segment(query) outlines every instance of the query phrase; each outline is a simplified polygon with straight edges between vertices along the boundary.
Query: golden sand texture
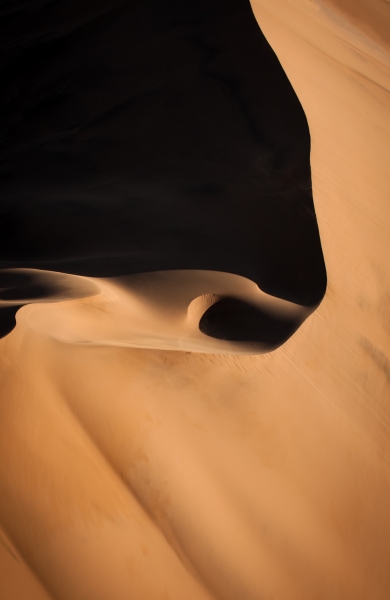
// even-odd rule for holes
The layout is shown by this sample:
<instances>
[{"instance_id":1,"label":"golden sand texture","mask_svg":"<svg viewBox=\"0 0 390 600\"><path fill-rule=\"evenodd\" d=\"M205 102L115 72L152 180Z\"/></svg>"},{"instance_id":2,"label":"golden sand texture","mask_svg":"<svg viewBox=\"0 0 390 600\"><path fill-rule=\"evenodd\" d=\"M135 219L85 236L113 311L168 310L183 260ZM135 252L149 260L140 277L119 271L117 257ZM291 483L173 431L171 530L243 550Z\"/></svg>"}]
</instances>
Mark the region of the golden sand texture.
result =
<instances>
[{"instance_id":1,"label":"golden sand texture","mask_svg":"<svg viewBox=\"0 0 390 600\"><path fill-rule=\"evenodd\" d=\"M390 17L389 0L321 0L320 4L323 11L328 7L334 11L333 18L337 17L341 20L344 27L351 25L359 31L359 30L374 41L376 45L381 46L388 51L390 48L389 29L390 31Z\"/></svg>"},{"instance_id":2,"label":"golden sand texture","mask_svg":"<svg viewBox=\"0 0 390 600\"><path fill-rule=\"evenodd\" d=\"M389 350L390 250L390 206L388 201L389 77L389 55L357 21L322 4L307 0L253 0L254 13L293 84L308 117L312 139L313 188L329 281L326 299L284 346L272 353L255 356L218 355L179 350L123 347L101 343L102 328L108 327L98 296L56 304L26 306L18 312L16 329L1 341L0 471L0 597L12 600L113 600L195 599L296 600L387 600L390 596L390 354ZM87 339L65 338L61 326L84 311ZM108 292L130 295L121 282L103 282ZM100 323L97 339L92 340L93 320ZM189 318L200 309L193 305ZM206 289L200 295L220 292Z\"/></svg>"}]
</instances>

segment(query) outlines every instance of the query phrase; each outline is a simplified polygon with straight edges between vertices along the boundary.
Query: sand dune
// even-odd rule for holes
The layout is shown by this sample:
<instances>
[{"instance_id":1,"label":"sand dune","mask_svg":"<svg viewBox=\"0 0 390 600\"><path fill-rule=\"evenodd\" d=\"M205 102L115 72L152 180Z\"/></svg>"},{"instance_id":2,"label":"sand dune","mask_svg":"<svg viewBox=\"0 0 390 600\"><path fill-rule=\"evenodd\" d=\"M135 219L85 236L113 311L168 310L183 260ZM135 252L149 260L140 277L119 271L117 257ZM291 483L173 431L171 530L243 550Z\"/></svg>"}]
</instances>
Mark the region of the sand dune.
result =
<instances>
[{"instance_id":1,"label":"sand dune","mask_svg":"<svg viewBox=\"0 0 390 600\"><path fill-rule=\"evenodd\" d=\"M81 298L99 293L99 287L91 281L84 278L61 273L35 269L18 268L14 269L5 269L0 271L0 337L7 335L14 328L16 312L24 305L39 302L58 302L74 298Z\"/></svg>"},{"instance_id":2,"label":"sand dune","mask_svg":"<svg viewBox=\"0 0 390 600\"><path fill-rule=\"evenodd\" d=\"M32 328L53 338L70 343L193 351L213 353L258 354L274 349L288 338L314 309L271 296L261 291L254 282L236 275L218 272L195 271L171 271L133 275L112 280L90 279L67 275L61 278L58 274L45 273L41 275L51 282L51 306L41 302L20 309L17 316L18 328ZM239 311L230 309L221 314L217 308L227 300L239 303ZM55 293L54 283L57 279L63 283L68 283L68 290ZM82 302L60 302L68 293L68 298L86 296L89 291L89 296ZM215 313L202 328L211 307ZM213 331L201 332L206 326Z\"/></svg>"},{"instance_id":3,"label":"sand dune","mask_svg":"<svg viewBox=\"0 0 390 600\"><path fill-rule=\"evenodd\" d=\"M261 291L248 275L228 275L203 269L99 279L86 278L86 284L99 287L99 294L66 301L31 304L18 310L16 328L0 341L1 382L0 489L0 589L4 599L190 599L387 600L390 594L390 479L389 238L388 167L390 70L388 51L379 39L388 11L386 3L337 3L340 10L332 11L334 3L305 0L253 0L254 13L296 90L308 118L312 142L311 164L315 204L328 274L328 291L322 303L285 344L273 352L251 357L241 342L212 338L194 327L223 295L269 312L304 320L310 309ZM138 330L138 347L131 347Z\"/></svg>"}]
</instances>

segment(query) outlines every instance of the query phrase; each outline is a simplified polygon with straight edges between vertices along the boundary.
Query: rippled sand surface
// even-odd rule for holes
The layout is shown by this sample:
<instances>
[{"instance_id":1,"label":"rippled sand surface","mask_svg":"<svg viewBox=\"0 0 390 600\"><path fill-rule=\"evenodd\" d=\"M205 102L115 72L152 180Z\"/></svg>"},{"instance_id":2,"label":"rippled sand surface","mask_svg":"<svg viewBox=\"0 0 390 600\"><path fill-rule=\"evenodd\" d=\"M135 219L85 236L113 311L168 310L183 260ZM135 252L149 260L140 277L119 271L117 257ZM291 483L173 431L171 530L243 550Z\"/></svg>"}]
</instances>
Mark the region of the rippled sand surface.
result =
<instances>
[{"instance_id":1,"label":"rippled sand surface","mask_svg":"<svg viewBox=\"0 0 390 600\"><path fill-rule=\"evenodd\" d=\"M381 33L390 8L385 2L357 3L367 17L348 4L302 0L253 0L254 13L299 96L308 118L312 140L313 191L328 275L328 291L321 305L283 346L271 353L248 355L249 349L199 334L193 325L207 307L232 284L232 278L202 274L191 292L179 298L177 282L163 283L155 303L153 290L162 283L158 275L138 280L119 279L85 280L79 295L75 279L58 282L57 294L84 298L25 306L17 312L17 327L0 342L2 400L0 410L0 597L12 600L123 600L186 599L305 600L387 600L390 595L390 310L388 166L390 84L389 55ZM264 304L270 300L249 280L241 277L240 300ZM301 321L307 316L299 307L271 302L269 310L300 312Z\"/></svg>"}]
</instances>

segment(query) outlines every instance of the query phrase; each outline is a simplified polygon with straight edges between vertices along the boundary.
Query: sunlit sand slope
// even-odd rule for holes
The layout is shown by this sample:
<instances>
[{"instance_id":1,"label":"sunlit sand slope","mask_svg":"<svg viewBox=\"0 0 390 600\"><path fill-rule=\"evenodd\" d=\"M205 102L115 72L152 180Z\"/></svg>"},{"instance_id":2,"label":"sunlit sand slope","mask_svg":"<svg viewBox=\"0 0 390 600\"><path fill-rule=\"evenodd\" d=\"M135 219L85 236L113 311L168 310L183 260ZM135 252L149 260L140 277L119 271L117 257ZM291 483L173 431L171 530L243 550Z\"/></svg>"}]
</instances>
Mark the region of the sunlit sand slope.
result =
<instances>
[{"instance_id":1,"label":"sunlit sand slope","mask_svg":"<svg viewBox=\"0 0 390 600\"><path fill-rule=\"evenodd\" d=\"M0 548L1 593L6 598L41 600L181 599L310 600L387 600L390 595L390 354L389 350L390 250L390 208L388 197L389 92L390 88L389 55L360 27L341 21L339 13L310 0L253 0L255 14L293 84L306 111L312 135L313 190L329 281L325 300L283 347L272 353L253 357L110 346L92 341L61 337L62 318L93 304L95 296L60 304L32 305L20 309L15 330L1 341L0 523L3 531ZM129 295L129 289L106 281L107 290ZM196 302L188 314L199 316ZM53 330L42 327L50 318ZM92 322L84 322L89 336Z\"/></svg>"}]
</instances>

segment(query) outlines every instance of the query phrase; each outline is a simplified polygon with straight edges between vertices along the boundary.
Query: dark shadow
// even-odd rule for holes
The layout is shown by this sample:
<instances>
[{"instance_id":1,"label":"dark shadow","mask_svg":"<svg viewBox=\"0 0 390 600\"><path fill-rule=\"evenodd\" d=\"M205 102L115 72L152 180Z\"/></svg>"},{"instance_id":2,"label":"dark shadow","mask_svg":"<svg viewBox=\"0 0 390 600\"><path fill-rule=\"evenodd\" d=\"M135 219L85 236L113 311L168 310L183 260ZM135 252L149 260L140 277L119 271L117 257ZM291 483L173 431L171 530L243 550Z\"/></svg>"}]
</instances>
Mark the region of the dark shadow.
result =
<instances>
[{"instance_id":1,"label":"dark shadow","mask_svg":"<svg viewBox=\"0 0 390 600\"><path fill-rule=\"evenodd\" d=\"M41 282L37 282L33 274L25 273L0 272L0 301L18 301L38 299L43 299L51 297L53 294L52 286L42 284Z\"/></svg>"},{"instance_id":2,"label":"dark shadow","mask_svg":"<svg viewBox=\"0 0 390 600\"><path fill-rule=\"evenodd\" d=\"M10 333L14 328L16 323L15 316L17 311L25 304L24 300L45 299L53 295L53 291L51 287L36 281L32 274L24 273L0 272L0 301L11 301L17 303L11 306L0 306L0 338L4 337Z\"/></svg>"},{"instance_id":3,"label":"dark shadow","mask_svg":"<svg viewBox=\"0 0 390 600\"><path fill-rule=\"evenodd\" d=\"M301 320L287 318L282 315L273 315L259 308L242 301L232 298L224 298L214 304L205 312L200 321L199 328L202 332L215 338L238 342L254 342L264 344L271 349L282 344L294 333L301 323Z\"/></svg>"},{"instance_id":4,"label":"dark shadow","mask_svg":"<svg viewBox=\"0 0 390 600\"><path fill-rule=\"evenodd\" d=\"M17 310L23 305L0 307L0 338L4 337L10 333L14 329L16 322L15 317Z\"/></svg>"},{"instance_id":5,"label":"dark shadow","mask_svg":"<svg viewBox=\"0 0 390 600\"><path fill-rule=\"evenodd\" d=\"M248 277L267 293L308 306L318 304L326 290L326 274L312 197L310 166L310 136L304 112L280 64L258 26L247 0L5 0L0 3L1 77L2 86L1 133L0 268L25 267L101 277L170 269L200 269L224 271Z\"/></svg>"}]
</instances>

